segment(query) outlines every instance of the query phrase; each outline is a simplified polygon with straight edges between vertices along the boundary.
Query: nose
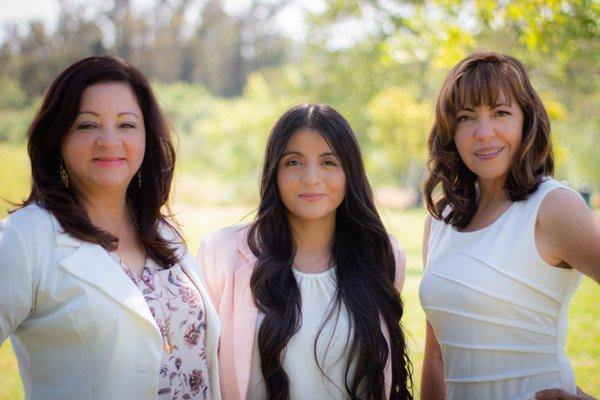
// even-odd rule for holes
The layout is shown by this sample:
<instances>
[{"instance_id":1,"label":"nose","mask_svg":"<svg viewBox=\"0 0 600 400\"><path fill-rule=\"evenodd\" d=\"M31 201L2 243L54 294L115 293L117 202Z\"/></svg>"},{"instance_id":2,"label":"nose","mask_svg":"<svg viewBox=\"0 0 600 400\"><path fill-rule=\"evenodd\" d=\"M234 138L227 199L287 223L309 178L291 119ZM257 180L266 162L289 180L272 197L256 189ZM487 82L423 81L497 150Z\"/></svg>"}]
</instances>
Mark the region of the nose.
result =
<instances>
[{"instance_id":1,"label":"nose","mask_svg":"<svg viewBox=\"0 0 600 400\"><path fill-rule=\"evenodd\" d=\"M114 147L118 145L120 141L118 134L114 129L108 128L104 128L97 137L96 142L99 147L106 148L110 148Z\"/></svg>"},{"instance_id":2,"label":"nose","mask_svg":"<svg viewBox=\"0 0 600 400\"><path fill-rule=\"evenodd\" d=\"M475 133L475 138L481 140L485 140L491 138L495 136L495 131L494 127L493 122L490 117L479 117Z\"/></svg>"},{"instance_id":3,"label":"nose","mask_svg":"<svg viewBox=\"0 0 600 400\"><path fill-rule=\"evenodd\" d=\"M307 164L304 169L304 172L302 176L302 183L306 185L313 184L317 183L319 181L319 177L318 168L317 166L311 164Z\"/></svg>"}]
</instances>

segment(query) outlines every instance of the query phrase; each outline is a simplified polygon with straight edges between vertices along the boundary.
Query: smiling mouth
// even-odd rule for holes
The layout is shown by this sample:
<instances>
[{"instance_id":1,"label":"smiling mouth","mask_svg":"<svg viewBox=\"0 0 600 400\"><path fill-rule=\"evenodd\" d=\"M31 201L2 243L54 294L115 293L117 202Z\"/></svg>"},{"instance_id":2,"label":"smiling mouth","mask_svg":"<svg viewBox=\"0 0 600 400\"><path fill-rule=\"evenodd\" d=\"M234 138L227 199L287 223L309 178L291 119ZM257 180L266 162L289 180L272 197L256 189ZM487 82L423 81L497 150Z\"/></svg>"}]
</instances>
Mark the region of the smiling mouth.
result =
<instances>
[{"instance_id":1,"label":"smiling mouth","mask_svg":"<svg viewBox=\"0 0 600 400\"><path fill-rule=\"evenodd\" d=\"M94 157L93 162L100 166L105 167L111 167L118 166L122 165L125 161L125 158L113 157L101 157L99 158L95 158Z\"/></svg>"},{"instance_id":2,"label":"smiling mouth","mask_svg":"<svg viewBox=\"0 0 600 400\"><path fill-rule=\"evenodd\" d=\"M506 148L504 147L489 147L491 148L486 148L475 151L473 154L478 158L486 160L495 158L497 156Z\"/></svg>"},{"instance_id":3,"label":"smiling mouth","mask_svg":"<svg viewBox=\"0 0 600 400\"><path fill-rule=\"evenodd\" d=\"M326 196L324 194L314 193L309 193L307 194L301 194L297 197L299 197L304 200L309 201L317 201L321 199Z\"/></svg>"}]
</instances>

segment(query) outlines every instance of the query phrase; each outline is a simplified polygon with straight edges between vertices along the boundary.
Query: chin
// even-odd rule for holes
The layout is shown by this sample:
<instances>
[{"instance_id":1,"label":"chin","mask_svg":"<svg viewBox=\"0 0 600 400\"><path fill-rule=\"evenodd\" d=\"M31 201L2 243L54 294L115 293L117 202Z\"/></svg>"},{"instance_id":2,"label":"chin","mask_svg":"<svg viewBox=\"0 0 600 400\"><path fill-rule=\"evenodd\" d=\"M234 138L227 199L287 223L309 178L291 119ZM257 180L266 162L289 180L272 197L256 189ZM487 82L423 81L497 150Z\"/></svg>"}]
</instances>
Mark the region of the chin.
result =
<instances>
[{"instance_id":1,"label":"chin","mask_svg":"<svg viewBox=\"0 0 600 400\"><path fill-rule=\"evenodd\" d=\"M132 179L120 177L104 177L95 181L96 186L105 188L109 190L116 189L120 189L124 187L127 188Z\"/></svg>"},{"instance_id":2,"label":"chin","mask_svg":"<svg viewBox=\"0 0 600 400\"><path fill-rule=\"evenodd\" d=\"M478 179L494 180L499 179L505 179L509 171L508 168L480 168L476 170L472 170L477 176Z\"/></svg>"},{"instance_id":3,"label":"chin","mask_svg":"<svg viewBox=\"0 0 600 400\"><path fill-rule=\"evenodd\" d=\"M312 221L318 221L330 217L332 214L335 215L335 210L328 210L324 211L318 210L291 210L291 212L296 219L298 220L307 222Z\"/></svg>"}]
</instances>

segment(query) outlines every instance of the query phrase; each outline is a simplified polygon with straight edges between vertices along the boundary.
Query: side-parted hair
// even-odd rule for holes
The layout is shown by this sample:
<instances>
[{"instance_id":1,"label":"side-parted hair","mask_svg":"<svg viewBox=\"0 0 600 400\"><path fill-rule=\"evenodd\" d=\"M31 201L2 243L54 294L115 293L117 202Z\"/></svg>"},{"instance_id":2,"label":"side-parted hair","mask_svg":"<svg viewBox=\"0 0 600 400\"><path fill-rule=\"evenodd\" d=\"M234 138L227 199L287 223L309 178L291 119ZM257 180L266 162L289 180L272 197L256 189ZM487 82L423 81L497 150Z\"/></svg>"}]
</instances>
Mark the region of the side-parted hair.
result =
<instances>
[{"instance_id":1,"label":"side-parted hair","mask_svg":"<svg viewBox=\"0 0 600 400\"><path fill-rule=\"evenodd\" d=\"M392 399L412 399L411 367L400 322L403 312L400 296L394 286L395 272L395 260L389 237L376 210L371 189L366 175L358 142L347 121L330 106L305 104L292 108L283 114L275 124L268 139L262 173L259 210L248 234L249 246L257 257L257 263L251 278L251 288L256 305L265 315L258 332L258 343L261 359L261 366L269 399L290 399L290 381L281 361L290 338L298 331L302 320L300 292L292 270L296 250L287 216L287 210L280 197L277 182L278 167L288 142L295 133L304 128L314 129L322 135L340 162L346 177L346 193L343 201L337 209L332 256L338 285L334 305L325 321L331 320L335 310L340 310L342 301L348 311L353 333L347 343L350 358L345 368L345 391L353 399L381 400L385 394L384 369L389 356L392 367ZM389 349L380 325L380 317L385 322L390 336ZM316 355L316 337L313 354L323 374L327 376ZM351 377L351 363L356 367Z\"/></svg>"},{"instance_id":2,"label":"side-parted hair","mask_svg":"<svg viewBox=\"0 0 600 400\"><path fill-rule=\"evenodd\" d=\"M428 165L429 173L424 185L424 196L427 207L432 216L456 227L463 228L467 226L475 214L478 205L477 188L477 176L469 170L459 155L454 140L457 124L457 112L466 107L474 108L483 105L495 107L501 94L510 102L515 100L523 111L524 116L522 141L516 152L509 171L504 188L510 201L522 201L536 191L544 176L553 175L554 166L550 130L550 122L543 104L533 88L523 65L515 58L494 52L478 52L467 57L461 61L450 71L443 84L437 100L434 124L430 132L428 143L429 153ZM441 184L441 195L434 200L434 191Z\"/></svg>"},{"instance_id":3,"label":"side-parted hair","mask_svg":"<svg viewBox=\"0 0 600 400\"><path fill-rule=\"evenodd\" d=\"M74 237L87 242L98 244L108 250L116 250L118 243L117 238L93 225L77 190L73 185L65 186L60 178L59 169L62 162L61 143L73 124L79 112L82 95L86 88L95 84L107 82L122 82L130 86L142 112L146 133L146 148L141 168L141 188L136 178L129 184L126 195L136 222L140 239L149 255L162 266L168 268L180 260L173 247L179 239L168 240L159 234L159 225L164 224L176 232L168 205L168 199L174 170L175 154L170 131L147 78L136 68L119 59L108 56L95 56L78 61L62 72L49 87L29 129L28 150L32 174L32 191L20 207L34 203L50 211L57 219L64 230Z\"/></svg>"}]
</instances>

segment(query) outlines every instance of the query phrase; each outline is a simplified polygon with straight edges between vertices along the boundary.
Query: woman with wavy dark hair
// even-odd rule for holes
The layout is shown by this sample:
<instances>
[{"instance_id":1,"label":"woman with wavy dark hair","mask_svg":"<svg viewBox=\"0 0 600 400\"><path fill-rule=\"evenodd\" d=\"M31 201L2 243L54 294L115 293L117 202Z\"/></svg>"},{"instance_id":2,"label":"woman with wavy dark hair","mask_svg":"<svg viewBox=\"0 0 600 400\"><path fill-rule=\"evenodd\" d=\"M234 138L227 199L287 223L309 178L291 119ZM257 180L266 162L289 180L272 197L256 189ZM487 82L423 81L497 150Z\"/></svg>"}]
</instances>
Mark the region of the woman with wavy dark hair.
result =
<instances>
[{"instance_id":1,"label":"woman with wavy dark hair","mask_svg":"<svg viewBox=\"0 0 600 400\"><path fill-rule=\"evenodd\" d=\"M269 136L261 179L260 202L256 218L250 225L226 228L205 238L199 250L200 267L221 318L223 327L220 344L221 387L225 399L412 399L410 388L411 376L405 340L400 324L403 308L399 293L404 279L405 256L386 231L376 210L357 141L347 121L330 106L305 104L290 109L279 118Z\"/></svg>"},{"instance_id":2,"label":"woman with wavy dark hair","mask_svg":"<svg viewBox=\"0 0 600 400\"><path fill-rule=\"evenodd\" d=\"M482 52L467 57L451 70L442 87L437 101L435 122L429 137L429 175L424 186L424 194L430 215L426 221L423 248L425 270L420 287L420 299L427 318L425 353L422 380L422 399L530 399L579 399L583 395L576 386L572 367L564 351L569 302L584 274L600 282L600 221L575 192L552 178L553 160L548 116L522 64L512 57L492 52Z\"/></svg>"},{"instance_id":3,"label":"woman with wavy dark hair","mask_svg":"<svg viewBox=\"0 0 600 400\"><path fill-rule=\"evenodd\" d=\"M195 261L186 250L169 212L168 201L174 168L175 154L170 132L148 81L140 71L119 59L108 57L90 57L75 63L62 72L51 85L30 127L28 147L33 180L32 190L27 200L0 224L0 343L11 335L28 399L123 399L220 398L216 349L219 329L218 317L203 286L193 271Z\"/></svg>"}]
</instances>

